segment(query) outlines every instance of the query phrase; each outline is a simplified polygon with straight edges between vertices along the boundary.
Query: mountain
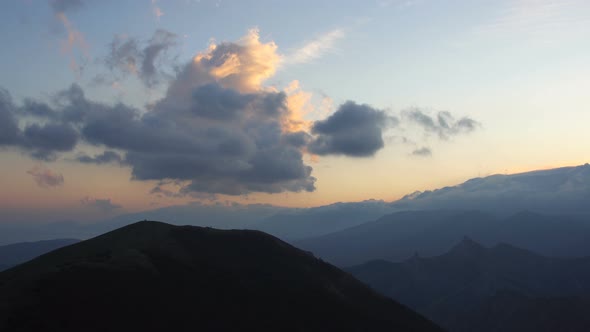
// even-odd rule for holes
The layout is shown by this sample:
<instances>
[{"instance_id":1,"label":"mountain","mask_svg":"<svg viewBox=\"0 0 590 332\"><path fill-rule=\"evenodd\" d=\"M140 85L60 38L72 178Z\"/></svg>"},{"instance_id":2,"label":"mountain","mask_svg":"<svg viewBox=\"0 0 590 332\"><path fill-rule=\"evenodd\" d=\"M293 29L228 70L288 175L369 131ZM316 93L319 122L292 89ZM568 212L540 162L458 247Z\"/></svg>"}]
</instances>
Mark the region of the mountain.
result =
<instances>
[{"instance_id":1,"label":"mountain","mask_svg":"<svg viewBox=\"0 0 590 332\"><path fill-rule=\"evenodd\" d=\"M226 331L341 331L441 331L434 324L398 303L379 295L346 273L272 236L258 231L226 230L188 226L174 226L158 222L145 221L133 224L91 239L52 252L0 274L0 331Z\"/></svg>"},{"instance_id":2,"label":"mountain","mask_svg":"<svg viewBox=\"0 0 590 332\"><path fill-rule=\"evenodd\" d=\"M449 209L478 210L495 214L503 217L525 210L546 214L574 214L586 215L590 214L590 207L587 203L590 199L590 165L587 164L575 167L567 167L508 175L498 174L481 178L474 178L456 186L447 187L431 191L419 192L408 195L392 204L397 210Z\"/></svg>"},{"instance_id":3,"label":"mountain","mask_svg":"<svg viewBox=\"0 0 590 332\"><path fill-rule=\"evenodd\" d=\"M464 239L445 254L429 258L413 257L400 263L381 261L372 261L346 270L381 293L396 299L430 318L451 331L590 331L590 258L569 259L549 258L506 244L500 244L488 249L468 238Z\"/></svg>"},{"instance_id":4,"label":"mountain","mask_svg":"<svg viewBox=\"0 0 590 332\"><path fill-rule=\"evenodd\" d=\"M590 212L590 165L535 171L510 175L492 175L487 177L471 179L461 184L430 191L415 192L393 202L370 200L359 202L336 203L324 206L307 208L291 208L260 204L243 205L236 203L203 204L199 203L165 207L131 214L125 214L109 219L91 223L87 222L68 221L47 223L31 222L10 223L11 215L0 212L0 244L56 238L75 238L86 239L129 224L129 220L174 220L176 224L213 227L224 229L258 229L289 241L298 241L337 232L372 221L391 213L406 211L433 211L437 210L458 211L479 211L502 219L524 210L547 215L572 215L588 219Z\"/></svg>"},{"instance_id":5,"label":"mountain","mask_svg":"<svg viewBox=\"0 0 590 332\"><path fill-rule=\"evenodd\" d=\"M338 266L350 266L377 259L399 261L411 256L416 252L423 256L432 256L444 253L465 235L470 237L486 245L493 245L503 242L509 243L549 256L572 257L590 256L590 222L587 217L551 216L526 211L517 213L506 218L498 217L492 214L479 211L444 210L399 212L387 215L375 221L323 236L293 242L296 246L312 252L316 255Z\"/></svg>"},{"instance_id":6,"label":"mountain","mask_svg":"<svg viewBox=\"0 0 590 332\"><path fill-rule=\"evenodd\" d=\"M15 244L0 246L0 271L7 269L11 267L27 261L41 255L59 248L79 242L79 240L73 239L57 239L55 240L50 240L34 242L17 243Z\"/></svg>"},{"instance_id":7,"label":"mountain","mask_svg":"<svg viewBox=\"0 0 590 332\"><path fill-rule=\"evenodd\" d=\"M93 222L59 221L38 223L32 222L26 222L15 223L9 222L9 217L4 221L0 210L0 244L24 241L39 240L49 238L71 237L87 239L130 224L134 220L174 220L175 224L213 227L222 229L243 228L251 228L258 223L280 213L287 213L297 209L261 204L252 204L246 205L234 203L230 204L221 203L203 204L196 202L192 202L184 205L169 206L140 212L123 214L112 218Z\"/></svg>"},{"instance_id":8,"label":"mountain","mask_svg":"<svg viewBox=\"0 0 590 332\"><path fill-rule=\"evenodd\" d=\"M376 219L395 210L391 208L391 203L378 200L369 200L361 202L337 203L318 207L304 208L290 208L261 204L209 204L191 203L184 205L166 207L130 214L125 214L106 220L90 223L81 223L70 221L46 223L23 223L15 224L1 221L2 216L0 211L0 244L18 241L26 241L44 239L48 237L75 237L85 239L131 224L129 220L174 220L175 225L189 225L207 227L214 227L220 229L253 229L260 230L287 240L294 240L323 235L341 230Z\"/></svg>"},{"instance_id":9,"label":"mountain","mask_svg":"<svg viewBox=\"0 0 590 332\"><path fill-rule=\"evenodd\" d=\"M284 212L265 219L264 221L252 226L256 229L290 241L319 236L331 233L362 224L366 222L374 220L384 215L392 212L391 204L378 200L369 200L365 201L352 203L337 203L325 206L297 210Z\"/></svg>"},{"instance_id":10,"label":"mountain","mask_svg":"<svg viewBox=\"0 0 590 332\"><path fill-rule=\"evenodd\" d=\"M74 221L44 223L10 223L11 215L0 212L0 244L22 241L29 241L50 238L78 238L85 239L129 224L129 220L174 220L176 224L213 227L224 229L258 229L289 241L296 241L325 235L363 224L394 212L434 210L477 211L503 218L522 211L530 211L538 214L555 215L576 215L587 219L590 213L590 165L575 166L508 175L500 174L471 179L461 184L430 191L415 192L393 202L370 200L359 202L336 203L324 206L307 208L290 208L259 204L244 205L235 203L202 204L198 203L166 207L130 214L124 214L113 218L92 223L82 223Z\"/></svg>"}]
</instances>

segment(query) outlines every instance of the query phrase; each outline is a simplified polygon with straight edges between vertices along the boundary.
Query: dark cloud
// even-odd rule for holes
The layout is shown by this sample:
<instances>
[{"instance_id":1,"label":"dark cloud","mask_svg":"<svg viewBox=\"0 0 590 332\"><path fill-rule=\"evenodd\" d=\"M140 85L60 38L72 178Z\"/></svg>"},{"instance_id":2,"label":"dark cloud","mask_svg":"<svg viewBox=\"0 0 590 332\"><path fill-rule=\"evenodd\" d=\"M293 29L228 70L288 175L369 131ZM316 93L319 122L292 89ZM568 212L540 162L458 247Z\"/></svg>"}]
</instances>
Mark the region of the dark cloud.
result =
<instances>
[{"instance_id":1,"label":"dark cloud","mask_svg":"<svg viewBox=\"0 0 590 332\"><path fill-rule=\"evenodd\" d=\"M434 118L419 109L413 109L404 112L403 115L413 122L424 128L427 131L436 133L441 139L448 139L452 136L459 134L472 132L477 129L480 125L478 122L468 117L463 117L458 120L457 121L449 111L439 111Z\"/></svg>"},{"instance_id":2,"label":"dark cloud","mask_svg":"<svg viewBox=\"0 0 590 332\"><path fill-rule=\"evenodd\" d=\"M54 119L58 118L59 114L54 111L50 106L45 103L39 102L29 98L24 100L23 105L18 110L25 115L41 118Z\"/></svg>"},{"instance_id":3,"label":"dark cloud","mask_svg":"<svg viewBox=\"0 0 590 332\"><path fill-rule=\"evenodd\" d=\"M38 159L51 160L55 158L55 152L65 152L73 150L77 143L78 139L78 133L70 124L54 123L50 123L43 126L36 124L26 127L23 133L23 138L20 144L27 149L31 151L32 156Z\"/></svg>"},{"instance_id":4,"label":"dark cloud","mask_svg":"<svg viewBox=\"0 0 590 332\"><path fill-rule=\"evenodd\" d=\"M427 157L432 156L432 152L430 148L426 147L421 147L423 148L416 149L410 153L414 156L416 156Z\"/></svg>"},{"instance_id":5,"label":"dark cloud","mask_svg":"<svg viewBox=\"0 0 590 332\"><path fill-rule=\"evenodd\" d=\"M53 160L57 152L65 152L73 150L78 141L79 135L76 129L71 125L66 123L54 121L49 122L42 125L35 123L28 125L22 131L18 125L17 114L23 116L35 116L43 118L56 118L58 115L52 108L44 104L26 100L22 107L17 107L12 103L10 95L5 90L0 90L0 145L11 146L27 151L31 156L37 159L48 160Z\"/></svg>"},{"instance_id":6,"label":"dark cloud","mask_svg":"<svg viewBox=\"0 0 590 332\"><path fill-rule=\"evenodd\" d=\"M105 213L109 213L122 208L122 206L114 203L109 199L98 199L86 197L81 200L81 204L98 210Z\"/></svg>"},{"instance_id":7,"label":"dark cloud","mask_svg":"<svg viewBox=\"0 0 590 332\"><path fill-rule=\"evenodd\" d=\"M16 119L13 114L14 110L14 106L10 94L6 91L0 88L0 146L6 146L15 145L19 142L21 133Z\"/></svg>"},{"instance_id":8,"label":"dark cloud","mask_svg":"<svg viewBox=\"0 0 590 332\"><path fill-rule=\"evenodd\" d=\"M91 164L97 164L99 165L111 163L116 163L120 164L123 163L123 158L119 153L112 151L108 150L100 154L93 157L86 155L77 156L76 160L82 163Z\"/></svg>"},{"instance_id":9,"label":"dark cloud","mask_svg":"<svg viewBox=\"0 0 590 332\"><path fill-rule=\"evenodd\" d=\"M85 142L96 146L123 151L124 155L116 155L111 151L94 157L83 155L76 160L85 163L98 163L117 162L130 166L135 180L179 181L183 183L180 193L190 195L197 193L239 195L254 192L314 191L315 178L311 176L312 168L304 164L301 150L310 137L302 132L290 133L283 130L282 123L289 114L286 105L286 95L281 92L270 92L266 91L245 93L213 83L208 84L196 84L188 89L182 85L182 91L170 88L167 96L154 105L153 109L146 113L123 104L108 105L87 100L81 88L75 85L57 95L53 111L59 114L58 119L75 129ZM29 131L32 137L38 137L54 131L35 125ZM72 146L64 144L59 146L63 150Z\"/></svg>"},{"instance_id":10,"label":"dark cloud","mask_svg":"<svg viewBox=\"0 0 590 332\"><path fill-rule=\"evenodd\" d=\"M302 148L306 146L311 142L312 138L312 136L307 133L303 131L300 131L292 133L288 133L282 136L283 141L284 143L292 146L298 148Z\"/></svg>"},{"instance_id":11,"label":"dark cloud","mask_svg":"<svg viewBox=\"0 0 590 332\"><path fill-rule=\"evenodd\" d=\"M384 111L375 109L368 105L364 104L360 105L349 101L339 107L337 111L325 120L315 122L312 128L312 133L316 135L309 147L309 151L318 155L343 155L355 157L365 157L372 156L379 150L384 147L382 132L386 127L397 124L397 119L386 115Z\"/></svg>"},{"instance_id":12,"label":"dark cloud","mask_svg":"<svg viewBox=\"0 0 590 332\"><path fill-rule=\"evenodd\" d=\"M210 118L221 119L228 119L238 115L246 106L257 97L254 95L244 95L232 89L225 89L216 83L211 83L200 87L194 90L193 95L193 103L191 110L197 115ZM272 108L277 107L274 104ZM285 102L283 100L279 102Z\"/></svg>"},{"instance_id":13,"label":"dark cloud","mask_svg":"<svg viewBox=\"0 0 590 332\"><path fill-rule=\"evenodd\" d=\"M158 29L148 41L143 43L134 38L129 38L125 39L117 35L110 45L110 50L109 54L104 60L105 65L110 69L113 74L126 76L130 74L137 75L146 86L152 87L160 83L162 77L167 75L158 69L158 62L162 60L164 54L171 48L177 44L177 35L162 29Z\"/></svg>"},{"instance_id":14,"label":"dark cloud","mask_svg":"<svg viewBox=\"0 0 590 332\"><path fill-rule=\"evenodd\" d=\"M155 32L153 36L149 41L147 46L142 51L142 62L140 76L145 84L148 86L152 86L158 83L159 72L156 67L156 62L159 56L177 43L177 35L162 29L160 29Z\"/></svg>"},{"instance_id":15,"label":"dark cloud","mask_svg":"<svg viewBox=\"0 0 590 332\"><path fill-rule=\"evenodd\" d=\"M37 185L43 188L57 187L64 184L64 178L62 174L54 172L47 168L40 165L38 165L27 171L28 174L32 176Z\"/></svg>"},{"instance_id":16,"label":"dark cloud","mask_svg":"<svg viewBox=\"0 0 590 332\"><path fill-rule=\"evenodd\" d=\"M68 11L76 10L82 7L83 5L83 1L81 0L50 0L49 2L51 7L55 13L64 13Z\"/></svg>"}]
</instances>

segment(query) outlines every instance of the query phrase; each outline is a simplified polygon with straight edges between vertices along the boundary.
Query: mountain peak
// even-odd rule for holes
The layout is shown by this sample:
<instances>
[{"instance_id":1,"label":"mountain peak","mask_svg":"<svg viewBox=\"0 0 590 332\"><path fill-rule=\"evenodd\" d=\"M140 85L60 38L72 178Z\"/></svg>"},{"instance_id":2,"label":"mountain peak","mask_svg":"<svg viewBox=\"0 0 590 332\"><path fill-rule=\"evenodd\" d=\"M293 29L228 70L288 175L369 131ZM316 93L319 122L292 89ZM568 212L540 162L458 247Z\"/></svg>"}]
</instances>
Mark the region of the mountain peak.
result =
<instances>
[{"instance_id":1,"label":"mountain peak","mask_svg":"<svg viewBox=\"0 0 590 332\"><path fill-rule=\"evenodd\" d=\"M486 248L480 244L469 237L465 235L459 243L453 247L449 252L449 254L454 255L459 255L463 256L467 255L471 256L474 255L478 255L486 251Z\"/></svg>"}]
</instances>

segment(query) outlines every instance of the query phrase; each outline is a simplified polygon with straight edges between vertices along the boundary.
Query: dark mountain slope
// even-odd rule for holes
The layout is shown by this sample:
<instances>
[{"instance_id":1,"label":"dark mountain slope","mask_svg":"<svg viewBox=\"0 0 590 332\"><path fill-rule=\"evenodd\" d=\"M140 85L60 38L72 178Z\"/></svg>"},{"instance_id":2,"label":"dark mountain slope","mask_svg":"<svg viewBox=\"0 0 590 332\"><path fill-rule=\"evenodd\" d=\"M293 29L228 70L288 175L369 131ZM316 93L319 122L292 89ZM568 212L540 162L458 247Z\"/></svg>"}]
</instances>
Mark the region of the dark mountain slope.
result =
<instances>
[{"instance_id":1,"label":"dark mountain slope","mask_svg":"<svg viewBox=\"0 0 590 332\"><path fill-rule=\"evenodd\" d=\"M34 242L27 242L8 245L0 246L0 271L24 262L56 249L79 242L79 240L73 239L58 239L54 240L50 240Z\"/></svg>"},{"instance_id":2,"label":"dark mountain slope","mask_svg":"<svg viewBox=\"0 0 590 332\"><path fill-rule=\"evenodd\" d=\"M437 327L409 309L375 293L349 275L269 235L255 231L227 231L187 226L181 227L155 222L140 222L103 235L50 253L0 274L0 331L217 331L240 330L273 331L439 331Z\"/></svg>"},{"instance_id":3,"label":"dark mountain slope","mask_svg":"<svg viewBox=\"0 0 590 332\"><path fill-rule=\"evenodd\" d=\"M375 261L347 269L355 276L383 294L398 300L453 331L556 331L548 327L559 323L564 328L557 331L585 331L590 330L590 319L579 319L584 315L590 316L590 303L583 299L590 298L590 258L570 259L547 258L506 244L501 244L489 249L466 238L449 252L440 256L429 258L413 257L401 263L392 263L384 261Z\"/></svg>"}]
</instances>

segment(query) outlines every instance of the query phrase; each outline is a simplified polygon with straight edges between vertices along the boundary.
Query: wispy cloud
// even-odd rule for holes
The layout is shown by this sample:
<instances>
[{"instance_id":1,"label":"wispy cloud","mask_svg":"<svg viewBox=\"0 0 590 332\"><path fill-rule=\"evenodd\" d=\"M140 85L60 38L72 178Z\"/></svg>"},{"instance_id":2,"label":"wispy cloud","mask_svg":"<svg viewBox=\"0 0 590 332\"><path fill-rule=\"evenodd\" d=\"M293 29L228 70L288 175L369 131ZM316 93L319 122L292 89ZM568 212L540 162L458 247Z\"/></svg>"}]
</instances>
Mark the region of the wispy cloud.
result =
<instances>
[{"instance_id":1,"label":"wispy cloud","mask_svg":"<svg viewBox=\"0 0 590 332\"><path fill-rule=\"evenodd\" d=\"M423 148L416 149L412 151L411 155L415 156L424 157L428 157L432 156L432 151L430 148L426 147L421 147Z\"/></svg>"},{"instance_id":2,"label":"wispy cloud","mask_svg":"<svg viewBox=\"0 0 590 332\"><path fill-rule=\"evenodd\" d=\"M77 10L83 6L83 2L80 0L51 0L50 4L56 19L62 24L65 29L68 37L62 41L62 52L69 55L70 59L70 68L79 75L80 75L89 58L88 51L89 48L84 36L70 21L66 15L66 12ZM78 59L75 54L75 49L79 54Z\"/></svg>"},{"instance_id":3,"label":"wispy cloud","mask_svg":"<svg viewBox=\"0 0 590 332\"><path fill-rule=\"evenodd\" d=\"M110 198L104 199L100 199L87 197L83 197L80 202L82 205L87 206L100 211L104 213L109 213L122 208L122 206L118 204L113 203Z\"/></svg>"},{"instance_id":4,"label":"wispy cloud","mask_svg":"<svg viewBox=\"0 0 590 332\"><path fill-rule=\"evenodd\" d=\"M509 1L505 7L489 21L475 29L475 33L524 33L532 36L541 37L546 40L553 34L557 33L563 29L573 27L578 23L590 21L590 16L587 10L580 10L580 8L589 8L588 3L584 0L563 0L559 1L551 0L518 0L516 1Z\"/></svg>"},{"instance_id":5,"label":"wispy cloud","mask_svg":"<svg viewBox=\"0 0 590 332\"><path fill-rule=\"evenodd\" d=\"M152 7L152 11L157 21L159 21L162 16L164 16L164 13L161 8L158 4L158 0L153 0L151 1Z\"/></svg>"},{"instance_id":6,"label":"wispy cloud","mask_svg":"<svg viewBox=\"0 0 590 332\"><path fill-rule=\"evenodd\" d=\"M31 175L39 187L46 188L57 187L63 185L64 181L64 178L62 174L53 172L53 171L41 165L37 165L31 169L26 172Z\"/></svg>"},{"instance_id":7,"label":"wispy cloud","mask_svg":"<svg viewBox=\"0 0 590 332\"><path fill-rule=\"evenodd\" d=\"M328 32L318 36L318 37L308 42L301 47L295 50L291 53L285 56L283 60L285 64L293 64L308 63L319 58L328 52L333 51L336 42L344 37L346 33L341 29L335 29Z\"/></svg>"}]
</instances>

